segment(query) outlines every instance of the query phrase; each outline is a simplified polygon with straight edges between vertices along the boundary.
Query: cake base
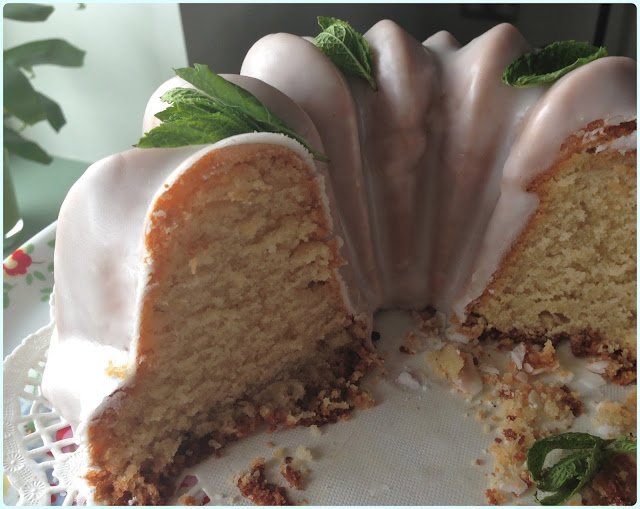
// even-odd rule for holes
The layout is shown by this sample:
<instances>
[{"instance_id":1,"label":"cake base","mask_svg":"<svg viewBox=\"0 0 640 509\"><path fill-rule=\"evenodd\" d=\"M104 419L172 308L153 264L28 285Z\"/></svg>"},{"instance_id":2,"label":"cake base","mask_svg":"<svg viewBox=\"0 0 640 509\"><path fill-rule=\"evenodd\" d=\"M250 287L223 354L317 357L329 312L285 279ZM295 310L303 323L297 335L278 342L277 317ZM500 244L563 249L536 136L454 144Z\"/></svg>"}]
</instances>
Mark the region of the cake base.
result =
<instances>
[{"instance_id":1,"label":"cake base","mask_svg":"<svg viewBox=\"0 0 640 509\"><path fill-rule=\"evenodd\" d=\"M192 467L206 458L223 454L223 448L232 442L250 435L266 425L269 432L301 426L321 425L349 419L353 410L372 407L376 404L369 393L361 388L360 383L364 374L380 364L380 358L363 345L359 348L338 354L331 373L325 373L326 379L317 385L305 388L305 397L293 405L277 406L277 399L288 399L286 394L274 394L284 385L289 389L300 385L300 381L292 379L273 384L262 392L264 399L258 396L251 401L237 401L233 407L243 409L225 424L227 429L196 438L191 436L182 442L171 464L161 472L143 469L126 471L123 475L120 471L96 470L90 471L85 478L95 488L94 499L99 502L114 505L166 505L175 493L177 475L186 468Z\"/></svg>"}]
</instances>

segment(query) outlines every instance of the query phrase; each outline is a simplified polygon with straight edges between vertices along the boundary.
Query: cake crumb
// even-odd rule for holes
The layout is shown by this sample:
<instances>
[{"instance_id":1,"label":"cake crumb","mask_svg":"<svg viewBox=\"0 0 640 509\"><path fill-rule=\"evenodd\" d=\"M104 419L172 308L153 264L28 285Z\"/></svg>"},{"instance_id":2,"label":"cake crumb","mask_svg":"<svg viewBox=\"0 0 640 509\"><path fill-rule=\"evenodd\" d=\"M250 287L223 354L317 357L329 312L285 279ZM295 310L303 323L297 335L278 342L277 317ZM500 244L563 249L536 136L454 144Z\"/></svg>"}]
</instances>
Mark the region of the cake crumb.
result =
<instances>
[{"instance_id":1,"label":"cake crumb","mask_svg":"<svg viewBox=\"0 0 640 509\"><path fill-rule=\"evenodd\" d=\"M274 448L276 444L272 441L269 441L264 444L269 448Z\"/></svg>"},{"instance_id":2,"label":"cake crumb","mask_svg":"<svg viewBox=\"0 0 640 509\"><path fill-rule=\"evenodd\" d=\"M287 497L286 490L282 487L267 482L264 476L265 462L265 458L256 458L251 466L249 471L242 474L238 479L237 486L242 496L257 505L269 505L273 506L280 505L291 505Z\"/></svg>"},{"instance_id":3,"label":"cake crumb","mask_svg":"<svg viewBox=\"0 0 640 509\"><path fill-rule=\"evenodd\" d=\"M597 413L592 419L593 424L609 435L614 436L618 436L629 433L636 434L637 420L637 404L636 400L637 394L637 389L633 388L626 400L622 403L605 400L597 404Z\"/></svg>"},{"instance_id":4,"label":"cake crumb","mask_svg":"<svg viewBox=\"0 0 640 509\"><path fill-rule=\"evenodd\" d=\"M115 366L112 360L109 360L107 368L105 368L105 372L107 376L122 379L126 378L126 371L128 364L128 362L121 366Z\"/></svg>"},{"instance_id":5,"label":"cake crumb","mask_svg":"<svg viewBox=\"0 0 640 509\"><path fill-rule=\"evenodd\" d=\"M414 332L408 332L405 336L404 340L407 347L413 351L417 351L423 349L423 339Z\"/></svg>"},{"instance_id":6,"label":"cake crumb","mask_svg":"<svg viewBox=\"0 0 640 509\"><path fill-rule=\"evenodd\" d=\"M469 353L461 351L457 347L450 343L446 343L441 349L427 353L424 358L437 376L449 379L458 390L469 396L473 396L479 393L483 387L483 381L476 366L477 360Z\"/></svg>"},{"instance_id":7,"label":"cake crumb","mask_svg":"<svg viewBox=\"0 0 640 509\"><path fill-rule=\"evenodd\" d=\"M198 504L197 503L196 499L192 496L185 495L181 495L179 498L180 504L184 506L195 506Z\"/></svg>"},{"instance_id":8,"label":"cake crumb","mask_svg":"<svg viewBox=\"0 0 640 509\"><path fill-rule=\"evenodd\" d=\"M454 345L447 343L439 350L427 353L425 357L427 362L438 376L452 380L456 379L463 366L464 362L459 350Z\"/></svg>"},{"instance_id":9,"label":"cake crumb","mask_svg":"<svg viewBox=\"0 0 640 509\"><path fill-rule=\"evenodd\" d=\"M485 494L490 504L495 505L500 505L506 502L507 498L505 494L495 489L487 489Z\"/></svg>"},{"instance_id":10,"label":"cake crumb","mask_svg":"<svg viewBox=\"0 0 640 509\"><path fill-rule=\"evenodd\" d=\"M282 448L278 448L273 451L273 457L276 458L284 458L285 456L285 450Z\"/></svg>"},{"instance_id":11,"label":"cake crumb","mask_svg":"<svg viewBox=\"0 0 640 509\"><path fill-rule=\"evenodd\" d=\"M310 430L312 434L316 436L320 436L322 435L322 431L319 427L318 425L314 424L310 426Z\"/></svg>"},{"instance_id":12,"label":"cake crumb","mask_svg":"<svg viewBox=\"0 0 640 509\"><path fill-rule=\"evenodd\" d=\"M399 351L402 353L409 355L415 355L416 352L413 350L404 345L400 345L399 347Z\"/></svg>"},{"instance_id":13,"label":"cake crumb","mask_svg":"<svg viewBox=\"0 0 640 509\"><path fill-rule=\"evenodd\" d=\"M295 453L295 457L302 460L311 461L313 460L313 456L311 450L308 448L301 445L296 449Z\"/></svg>"},{"instance_id":14,"label":"cake crumb","mask_svg":"<svg viewBox=\"0 0 640 509\"><path fill-rule=\"evenodd\" d=\"M293 459L288 456L284 460L281 466L280 471L282 475L287 481L290 487L297 490L301 490L304 481L304 477L300 470L294 469L291 465Z\"/></svg>"}]
</instances>

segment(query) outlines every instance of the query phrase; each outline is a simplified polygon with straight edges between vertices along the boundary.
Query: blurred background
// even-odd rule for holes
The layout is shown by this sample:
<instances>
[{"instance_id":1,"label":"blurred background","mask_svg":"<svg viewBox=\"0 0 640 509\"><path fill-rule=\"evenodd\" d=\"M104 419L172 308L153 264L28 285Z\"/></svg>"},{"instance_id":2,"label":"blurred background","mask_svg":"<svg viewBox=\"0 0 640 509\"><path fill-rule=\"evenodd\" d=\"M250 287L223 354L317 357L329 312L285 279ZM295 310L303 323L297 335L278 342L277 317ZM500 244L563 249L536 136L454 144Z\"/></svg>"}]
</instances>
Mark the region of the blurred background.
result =
<instances>
[{"instance_id":1,"label":"blurred background","mask_svg":"<svg viewBox=\"0 0 640 509\"><path fill-rule=\"evenodd\" d=\"M56 134L45 122L26 129L25 136L35 138L52 155L89 162L128 148L139 139L142 114L149 95L165 80L173 75L172 68L194 63L206 63L217 72L235 73L239 71L244 54L257 39L269 33L281 31L302 35L315 35L320 31L315 19L319 14L348 20L362 34L383 17L394 20L420 41L440 30L449 30L459 42L464 44L498 23L513 23L533 46L542 46L555 40L574 39L605 45L611 54L636 57L636 7L631 4L529 4L519 5L497 4L209 4L89 4L79 11L76 4L57 4L53 13L45 23L32 23L4 20L4 49L35 38L62 37L87 52L83 67L70 69L53 66L38 66L33 82L34 87L57 101L63 109L68 123Z\"/></svg>"},{"instance_id":2,"label":"blurred background","mask_svg":"<svg viewBox=\"0 0 640 509\"><path fill-rule=\"evenodd\" d=\"M543 46L555 40L576 39L606 46L610 54L636 58L636 6L631 4L266 4L155 4L53 3L54 10L45 21L37 23L3 19L3 42L5 50L29 41L50 38L62 38L86 52L81 67L35 66L29 80L35 89L56 101L60 106L68 123L57 133L45 121L25 128L20 133L36 142L54 158L48 167L11 155L10 162L24 225L23 240L55 220L61 202L68 189L89 164L108 155L129 149L140 138L142 116L148 98L159 85L174 74L172 69L197 62L207 64L217 73L238 73L246 50L263 35L279 31L314 36L319 32L315 17L322 15L345 19L363 34L380 19L391 18L421 42L439 30L448 30L462 45L501 22L513 23L533 46Z\"/></svg>"}]
</instances>

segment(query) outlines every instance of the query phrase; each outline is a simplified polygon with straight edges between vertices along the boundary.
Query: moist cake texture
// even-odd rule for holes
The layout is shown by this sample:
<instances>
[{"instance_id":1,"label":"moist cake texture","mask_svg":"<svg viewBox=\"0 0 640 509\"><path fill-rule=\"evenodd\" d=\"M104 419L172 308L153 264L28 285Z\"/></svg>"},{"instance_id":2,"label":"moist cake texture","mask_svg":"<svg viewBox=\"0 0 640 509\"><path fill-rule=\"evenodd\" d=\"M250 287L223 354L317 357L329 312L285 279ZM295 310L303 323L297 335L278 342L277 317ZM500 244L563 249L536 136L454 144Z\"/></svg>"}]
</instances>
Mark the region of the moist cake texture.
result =
<instances>
[{"instance_id":1,"label":"moist cake texture","mask_svg":"<svg viewBox=\"0 0 640 509\"><path fill-rule=\"evenodd\" d=\"M635 380L637 351L636 314L636 157L628 155L623 147L619 150L602 150L611 142L635 134L635 121L615 126L604 126L601 121L587 126L583 137L573 136L568 139L559 158L553 166L533 179L526 190L540 197L540 204L521 235L502 260L500 267L481 296L468 306L464 332L473 337L489 336L541 342L570 338L574 353L597 355L612 359L606 373L615 382L625 384Z\"/></svg>"}]
</instances>

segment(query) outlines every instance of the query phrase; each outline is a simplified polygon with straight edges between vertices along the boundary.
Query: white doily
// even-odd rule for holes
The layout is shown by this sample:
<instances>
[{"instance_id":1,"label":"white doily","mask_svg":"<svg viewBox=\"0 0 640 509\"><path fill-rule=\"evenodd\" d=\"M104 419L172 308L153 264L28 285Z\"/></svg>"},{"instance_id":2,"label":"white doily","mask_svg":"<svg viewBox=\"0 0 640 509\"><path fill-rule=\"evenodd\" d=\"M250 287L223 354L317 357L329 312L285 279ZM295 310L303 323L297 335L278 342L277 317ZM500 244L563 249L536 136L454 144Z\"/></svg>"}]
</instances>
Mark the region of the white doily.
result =
<instances>
[{"instance_id":1,"label":"white doily","mask_svg":"<svg viewBox=\"0 0 640 509\"><path fill-rule=\"evenodd\" d=\"M4 473L18 492L18 505L51 505L52 501L58 502L62 500L64 505L70 505L76 500L77 490L65 466L73 455L71 451L77 447L73 438L61 438L70 426L49 404L41 393L40 384L53 325L53 323L26 338L22 343L5 361L3 366L4 378L3 391L4 405Z\"/></svg>"},{"instance_id":2,"label":"white doily","mask_svg":"<svg viewBox=\"0 0 640 509\"><path fill-rule=\"evenodd\" d=\"M486 505L485 491L493 468L487 449L495 436L482 430L482 423L469 416L469 404L457 395L448 382L440 383L433 378L422 380L409 376L418 365L424 367L423 354L409 356L398 352L398 339L414 326L407 314L390 313L376 319L376 329L383 335L377 347L386 353L387 374L376 383L369 386L378 404L372 409L355 412L351 420L323 427L320 431L300 428L272 433L258 432L225 448L221 458L213 457L186 471L177 479L178 487L174 503L179 504L181 495L194 496L196 504L245 505L250 503L241 497L235 484L240 472L247 470L256 457L267 458L267 480L286 486L278 472L284 455L298 457L306 479L303 491L289 490L291 502L330 505ZM71 438L67 423L40 393L40 383L52 328L51 324L27 338L4 362L4 472L19 493L18 505L81 505L91 498L81 475L87 470L81 452ZM578 386L581 393L592 392L592 399L600 399L621 388L601 387ZM532 503L531 491L512 502Z\"/></svg>"}]
</instances>

